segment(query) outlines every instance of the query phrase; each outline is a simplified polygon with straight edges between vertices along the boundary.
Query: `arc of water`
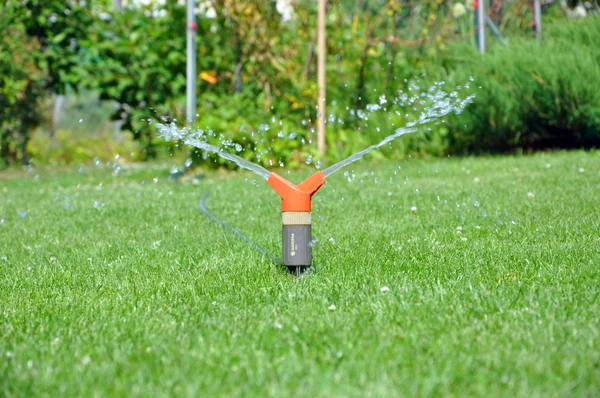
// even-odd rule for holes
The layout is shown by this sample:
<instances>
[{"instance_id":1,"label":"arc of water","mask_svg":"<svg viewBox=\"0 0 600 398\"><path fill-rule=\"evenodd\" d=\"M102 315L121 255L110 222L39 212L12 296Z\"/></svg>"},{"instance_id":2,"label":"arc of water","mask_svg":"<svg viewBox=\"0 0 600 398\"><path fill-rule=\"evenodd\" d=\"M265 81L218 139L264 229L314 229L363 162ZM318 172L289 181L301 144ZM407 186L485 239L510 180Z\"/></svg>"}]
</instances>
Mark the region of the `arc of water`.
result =
<instances>
[{"instance_id":1,"label":"arc of water","mask_svg":"<svg viewBox=\"0 0 600 398\"><path fill-rule=\"evenodd\" d=\"M206 142L201 140L195 136L193 136L189 130L179 128L174 124L165 125L163 124L158 124L157 127L162 136L166 139L172 139L174 138L180 140L187 145L190 145L203 150L214 153L225 159L233 162L242 168L249 170L262 177L268 179L271 173L263 167L238 156L222 150L221 148L211 145Z\"/></svg>"},{"instance_id":2,"label":"arc of water","mask_svg":"<svg viewBox=\"0 0 600 398\"><path fill-rule=\"evenodd\" d=\"M445 98L435 104L433 108L422 114L418 120L408 123L406 127L397 129L394 133L386 137L380 142L366 148L323 170L323 174L326 178L332 174L349 165L359 160L372 150L377 149L387 144L405 134L416 132L417 130L416 126L427 124L434 120L454 112L460 113L469 102L475 97L471 96L463 100L458 100L454 103L449 99Z\"/></svg>"},{"instance_id":3,"label":"arc of water","mask_svg":"<svg viewBox=\"0 0 600 398\"><path fill-rule=\"evenodd\" d=\"M327 168L322 172L325 178L363 157L371 151L382 147L403 135L417 131L417 126L426 124L447 115L451 113L460 113L473 100L474 96L470 96L463 100L457 99L457 93L448 94L440 90L432 94L429 98L433 101L433 105L420 115L419 119L409 123L404 127L398 129L392 134L386 137L381 141L362 150ZM177 139L188 145L210 152L214 153L223 158L233 162L242 168L249 170L268 180L271 172L265 168L257 164L225 151L218 147L209 144L199 138L203 135L202 131L193 132L187 129L180 129L174 123L166 125L160 123L157 126L162 136L166 139Z\"/></svg>"}]
</instances>

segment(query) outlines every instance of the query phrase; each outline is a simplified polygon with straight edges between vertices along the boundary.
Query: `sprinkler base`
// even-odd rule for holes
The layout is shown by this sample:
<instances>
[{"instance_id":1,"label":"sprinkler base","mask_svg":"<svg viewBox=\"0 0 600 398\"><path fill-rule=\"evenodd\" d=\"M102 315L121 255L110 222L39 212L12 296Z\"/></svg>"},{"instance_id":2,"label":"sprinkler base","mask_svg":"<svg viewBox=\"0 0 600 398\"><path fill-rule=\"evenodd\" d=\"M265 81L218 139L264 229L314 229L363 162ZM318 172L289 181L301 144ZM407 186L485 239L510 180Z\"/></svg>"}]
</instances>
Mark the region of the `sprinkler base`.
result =
<instances>
[{"instance_id":1,"label":"sprinkler base","mask_svg":"<svg viewBox=\"0 0 600 398\"><path fill-rule=\"evenodd\" d=\"M288 269L290 273L299 276L309 269L312 263L312 248L314 244L311 233L312 219L311 221L312 196L325 182L325 177L322 172L318 172L297 185L294 184L272 172L268 179L268 183L279 195L282 199L282 233L283 241L282 247L283 251L282 262Z\"/></svg>"},{"instance_id":2,"label":"sprinkler base","mask_svg":"<svg viewBox=\"0 0 600 398\"><path fill-rule=\"evenodd\" d=\"M289 272L294 275L299 276L303 274L311 267L310 265L306 265L296 266L288 265L287 267Z\"/></svg>"}]
</instances>

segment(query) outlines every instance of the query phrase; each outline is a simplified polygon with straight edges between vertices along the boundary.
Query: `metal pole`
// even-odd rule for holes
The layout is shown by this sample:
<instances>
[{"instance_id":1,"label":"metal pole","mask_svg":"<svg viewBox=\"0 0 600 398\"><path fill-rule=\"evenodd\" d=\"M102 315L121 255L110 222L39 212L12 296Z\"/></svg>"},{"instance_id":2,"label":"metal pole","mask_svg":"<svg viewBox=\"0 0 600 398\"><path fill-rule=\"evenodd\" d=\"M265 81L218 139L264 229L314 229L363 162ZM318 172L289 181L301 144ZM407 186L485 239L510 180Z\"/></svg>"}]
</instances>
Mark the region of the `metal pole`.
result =
<instances>
[{"instance_id":1,"label":"metal pole","mask_svg":"<svg viewBox=\"0 0 600 398\"><path fill-rule=\"evenodd\" d=\"M187 67L186 82L187 102L186 113L188 125L194 123L196 119L196 32L197 26L194 13L195 9L195 0L187 0Z\"/></svg>"},{"instance_id":2,"label":"metal pole","mask_svg":"<svg viewBox=\"0 0 600 398\"><path fill-rule=\"evenodd\" d=\"M486 19L488 27L489 27L493 34L497 37L501 44L505 47L507 47L505 42L501 34L489 16L490 15L486 15Z\"/></svg>"},{"instance_id":3,"label":"metal pole","mask_svg":"<svg viewBox=\"0 0 600 398\"><path fill-rule=\"evenodd\" d=\"M535 22L536 36L538 40L541 40L542 36L542 26L541 11L541 7L540 0L534 0L534 16Z\"/></svg>"},{"instance_id":4,"label":"metal pole","mask_svg":"<svg viewBox=\"0 0 600 398\"><path fill-rule=\"evenodd\" d=\"M326 109L326 40L326 4L327 0L318 0L318 24L317 28L318 42L318 115L317 122L318 144L318 151L321 156L325 155L326 149L325 127Z\"/></svg>"},{"instance_id":5,"label":"metal pole","mask_svg":"<svg viewBox=\"0 0 600 398\"><path fill-rule=\"evenodd\" d=\"M479 51L484 54L485 50L485 28L486 24L485 15L485 6L484 2L487 0L478 0L478 27Z\"/></svg>"}]
</instances>

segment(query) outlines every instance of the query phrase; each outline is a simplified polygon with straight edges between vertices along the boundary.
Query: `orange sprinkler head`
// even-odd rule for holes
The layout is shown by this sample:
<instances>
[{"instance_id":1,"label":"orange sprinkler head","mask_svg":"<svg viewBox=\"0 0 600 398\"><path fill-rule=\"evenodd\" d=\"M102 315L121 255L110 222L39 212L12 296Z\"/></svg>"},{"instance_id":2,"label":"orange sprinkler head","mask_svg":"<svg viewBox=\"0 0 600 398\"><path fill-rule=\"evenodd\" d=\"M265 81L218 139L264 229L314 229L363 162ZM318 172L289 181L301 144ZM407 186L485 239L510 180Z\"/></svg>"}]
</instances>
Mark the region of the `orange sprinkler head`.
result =
<instances>
[{"instance_id":1,"label":"orange sprinkler head","mask_svg":"<svg viewBox=\"0 0 600 398\"><path fill-rule=\"evenodd\" d=\"M324 174L319 171L299 184L295 185L277 174L271 173L267 181L270 186L277 192L282 199L282 212L310 212L312 207L311 202L312 195L326 182Z\"/></svg>"}]
</instances>

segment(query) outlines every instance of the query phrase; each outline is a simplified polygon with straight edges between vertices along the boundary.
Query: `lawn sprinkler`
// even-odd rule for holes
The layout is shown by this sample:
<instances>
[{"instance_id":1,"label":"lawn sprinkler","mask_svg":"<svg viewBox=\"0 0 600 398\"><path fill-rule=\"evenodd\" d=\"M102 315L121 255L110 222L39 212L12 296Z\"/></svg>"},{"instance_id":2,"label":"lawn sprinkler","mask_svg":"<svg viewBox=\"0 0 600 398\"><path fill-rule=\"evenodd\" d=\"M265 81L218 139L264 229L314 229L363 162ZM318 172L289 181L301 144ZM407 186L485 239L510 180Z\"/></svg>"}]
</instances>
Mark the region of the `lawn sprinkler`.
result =
<instances>
[{"instance_id":1,"label":"lawn sprinkler","mask_svg":"<svg viewBox=\"0 0 600 398\"><path fill-rule=\"evenodd\" d=\"M292 183L275 173L271 173L267 181L282 199L283 248L283 263L290 272L298 275L302 273L312 265L312 252L311 219L312 197L321 186L326 183L325 176L322 172L318 172L297 185Z\"/></svg>"}]
</instances>

